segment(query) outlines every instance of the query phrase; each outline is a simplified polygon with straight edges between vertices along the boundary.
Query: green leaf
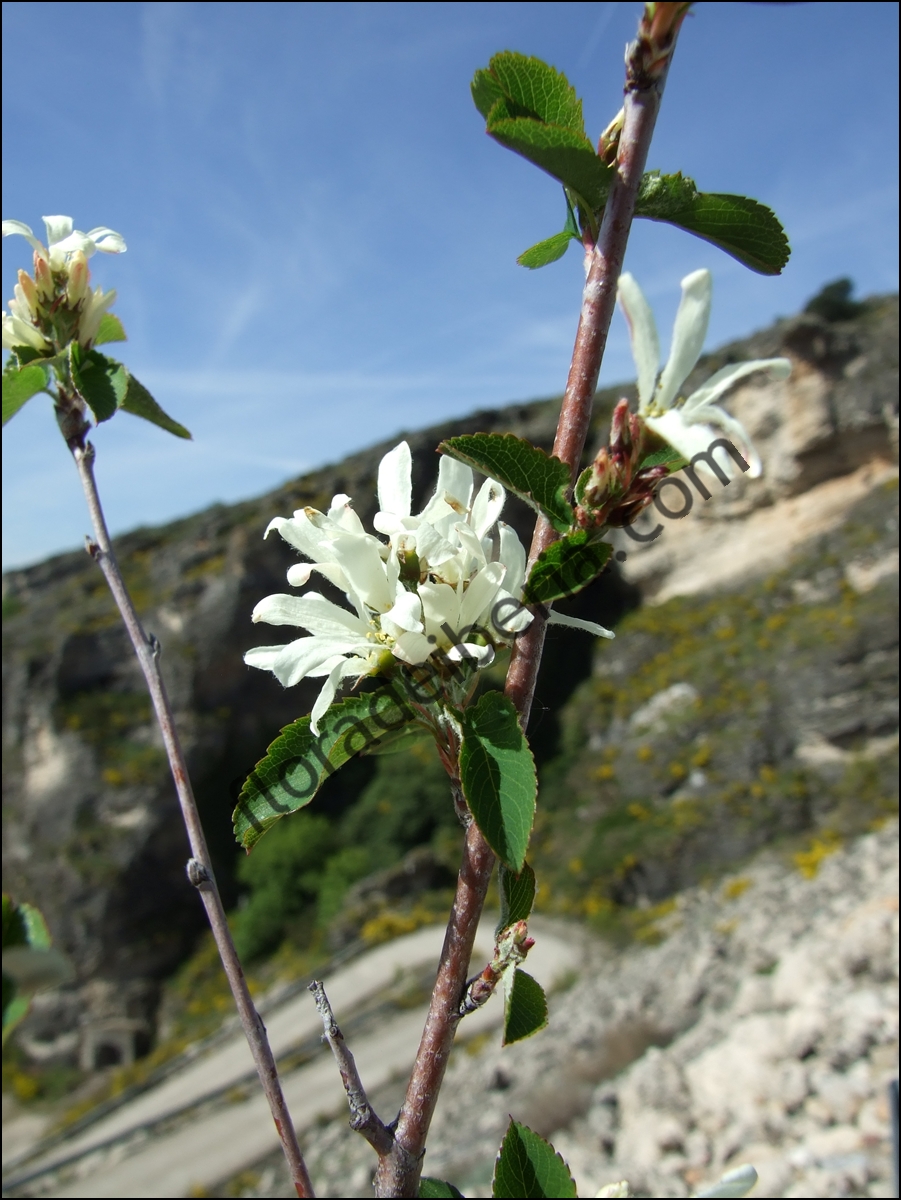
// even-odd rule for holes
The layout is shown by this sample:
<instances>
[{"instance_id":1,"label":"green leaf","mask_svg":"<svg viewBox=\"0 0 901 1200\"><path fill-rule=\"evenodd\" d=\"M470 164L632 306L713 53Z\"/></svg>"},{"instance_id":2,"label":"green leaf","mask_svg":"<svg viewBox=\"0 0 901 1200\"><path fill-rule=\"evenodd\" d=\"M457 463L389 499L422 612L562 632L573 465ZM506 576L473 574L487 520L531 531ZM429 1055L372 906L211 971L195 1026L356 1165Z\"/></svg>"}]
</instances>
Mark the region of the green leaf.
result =
<instances>
[{"instance_id":1,"label":"green leaf","mask_svg":"<svg viewBox=\"0 0 901 1200\"><path fill-rule=\"evenodd\" d=\"M447 1182L427 1177L421 1177L418 1194L420 1198L428 1198L428 1200L445 1200L445 1198L459 1198L463 1200L463 1194L453 1185Z\"/></svg>"},{"instance_id":2,"label":"green leaf","mask_svg":"<svg viewBox=\"0 0 901 1200\"><path fill-rule=\"evenodd\" d=\"M521 254L516 260L519 265L532 269L537 269L560 259L566 252L573 237L569 232L563 231L533 246Z\"/></svg>"},{"instance_id":3,"label":"green leaf","mask_svg":"<svg viewBox=\"0 0 901 1200\"><path fill-rule=\"evenodd\" d=\"M508 1045L527 1038L546 1026L548 1022L548 1010L546 997L542 988L534 978L519 968L514 968L509 985L505 979L505 1010L503 1044Z\"/></svg>"},{"instance_id":4,"label":"green leaf","mask_svg":"<svg viewBox=\"0 0 901 1200\"><path fill-rule=\"evenodd\" d=\"M552 1145L531 1130L511 1119L496 1160L492 1193L493 1197L512 1198L564 1198L577 1197L576 1188L568 1167Z\"/></svg>"},{"instance_id":5,"label":"green leaf","mask_svg":"<svg viewBox=\"0 0 901 1200\"><path fill-rule=\"evenodd\" d=\"M10 1033L28 1012L31 994L41 988L56 986L70 982L75 977L72 965L66 956L52 948L49 930L39 909L27 903L16 905L8 894L4 893L2 899L2 938L3 960L2 991L2 1038L4 1045Z\"/></svg>"},{"instance_id":6,"label":"green leaf","mask_svg":"<svg viewBox=\"0 0 901 1200\"><path fill-rule=\"evenodd\" d=\"M243 785L233 816L235 837L248 852L268 828L282 817L307 805L314 797L325 779L357 753L407 724L413 719L412 709L389 686L376 691L352 696L330 707L319 722L320 732L318 738L310 729L310 717L306 716L284 727Z\"/></svg>"},{"instance_id":7,"label":"green leaf","mask_svg":"<svg viewBox=\"0 0 901 1200\"><path fill-rule=\"evenodd\" d=\"M782 225L771 209L753 199L738 195L699 192L693 180L680 174L668 175L652 172L642 177L635 215L674 224L719 247L755 272L767 275L779 275L789 260L790 247Z\"/></svg>"},{"instance_id":8,"label":"green leaf","mask_svg":"<svg viewBox=\"0 0 901 1200\"><path fill-rule=\"evenodd\" d=\"M499 100L489 114L487 131L496 141L531 161L570 189L587 209L597 213L604 206L612 178L612 171L601 161L587 137L575 130L545 123L526 117L507 117L504 100Z\"/></svg>"},{"instance_id":9,"label":"green leaf","mask_svg":"<svg viewBox=\"0 0 901 1200\"><path fill-rule=\"evenodd\" d=\"M560 459L550 456L527 441L512 434L490 434L480 433L449 438L439 446L439 451L459 460L493 478L547 517L559 532L570 529L573 523L573 512L566 495L570 480L570 470Z\"/></svg>"},{"instance_id":10,"label":"green leaf","mask_svg":"<svg viewBox=\"0 0 901 1200\"><path fill-rule=\"evenodd\" d=\"M128 341L127 336L121 322L118 317L111 313L105 313L101 318L98 333L94 340L94 345L115 342Z\"/></svg>"},{"instance_id":11,"label":"green leaf","mask_svg":"<svg viewBox=\"0 0 901 1200\"><path fill-rule=\"evenodd\" d=\"M647 455L640 463L639 470L644 470L654 466L665 465L669 467L671 473L678 471L689 464L689 460L672 446L667 445Z\"/></svg>"},{"instance_id":12,"label":"green leaf","mask_svg":"<svg viewBox=\"0 0 901 1200\"><path fill-rule=\"evenodd\" d=\"M479 829L499 859L517 874L522 871L534 817L537 782L534 760L518 721L517 711L511 701L499 692L492 691L484 694L476 705L463 713L463 742L460 755L461 780L465 797Z\"/></svg>"},{"instance_id":13,"label":"green leaf","mask_svg":"<svg viewBox=\"0 0 901 1200\"><path fill-rule=\"evenodd\" d=\"M500 918L496 930L496 935L515 922L527 919L531 913L536 891L535 873L531 867L526 863L518 875L509 870L505 865L501 864L499 870L499 885L501 908Z\"/></svg>"},{"instance_id":14,"label":"green leaf","mask_svg":"<svg viewBox=\"0 0 901 1200\"><path fill-rule=\"evenodd\" d=\"M496 77L487 69L478 69L475 74L471 83L471 92L475 106L486 121L489 113L496 102L504 97L504 91Z\"/></svg>"},{"instance_id":15,"label":"green leaf","mask_svg":"<svg viewBox=\"0 0 901 1200\"><path fill-rule=\"evenodd\" d=\"M558 599L575 594L596 578L606 565L613 548L609 543L590 541L590 534L584 530L577 530L552 543L537 559L525 587L523 599L526 604L548 604Z\"/></svg>"},{"instance_id":16,"label":"green leaf","mask_svg":"<svg viewBox=\"0 0 901 1200\"><path fill-rule=\"evenodd\" d=\"M540 121L559 126L585 136L582 102L564 74L539 59L508 51L493 55L487 72L478 72L476 76L487 73L499 87L501 95L511 101L525 114Z\"/></svg>"},{"instance_id":17,"label":"green leaf","mask_svg":"<svg viewBox=\"0 0 901 1200\"><path fill-rule=\"evenodd\" d=\"M70 363L73 381L80 394L92 410L95 420L99 424L111 418L122 404L129 384L128 372L122 364L108 358L96 350L84 351L77 342L72 342L69 349Z\"/></svg>"},{"instance_id":18,"label":"green leaf","mask_svg":"<svg viewBox=\"0 0 901 1200\"><path fill-rule=\"evenodd\" d=\"M167 415L144 386L129 372L127 391L121 404L122 410L140 417L181 438L191 440L192 436L185 427Z\"/></svg>"},{"instance_id":19,"label":"green leaf","mask_svg":"<svg viewBox=\"0 0 901 1200\"><path fill-rule=\"evenodd\" d=\"M46 368L36 363L16 369L12 357L8 368L3 371L2 382L2 424L5 425L23 406L32 397L47 387L48 380Z\"/></svg>"}]
</instances>

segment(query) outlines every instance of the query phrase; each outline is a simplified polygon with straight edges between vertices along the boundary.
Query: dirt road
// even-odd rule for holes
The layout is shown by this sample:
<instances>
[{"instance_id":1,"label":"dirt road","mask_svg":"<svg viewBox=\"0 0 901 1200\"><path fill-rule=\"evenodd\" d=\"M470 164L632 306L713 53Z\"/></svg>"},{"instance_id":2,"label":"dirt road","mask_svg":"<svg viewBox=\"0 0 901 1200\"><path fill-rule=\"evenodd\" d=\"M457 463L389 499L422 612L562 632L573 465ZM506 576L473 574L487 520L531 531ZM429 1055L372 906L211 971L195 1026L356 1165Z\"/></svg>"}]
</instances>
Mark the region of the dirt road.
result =
<instances>
[{"instance_id":1,"label":"dirt road","mask_svg":"<svg viewBox=\"0 0 901 1200\"><path fill-rule=\"evenodd\" d=\"M206 1188L247 1168L278 1146L266 1101L256 1088L248 1088L246 1099L236 1091L235 1102L203 1107L176 1120L175 1114L204 1097L235 1085L253 1070L248 1048L240 1034L52 1151L28 1167L48 1171L46 1190L36 1180L28 1189L31 1194L65 1197L182 1197ZM401 973L437 961L444 929L433 925L371 951L338 970L327 979L327 990L338 1019L394 984ZM427 1009L422 1005L390 1016L351 1042L366 1086L373 1090L410 1069ZM323 1116L335 1115L346 1103L333 1059L324 1052L282 1079L287 1101L300 1135ZM579 963L579 933L555 922L533 921L537 942L528 959L528 970L547 988ZM310 997L304 992L267 1015L267 1027L277 1057L313 1037L322 1028ZM462 1035L470 1036L501 1023L503 1003L494 997L483 1010L467 1018ZM485 918L477 938L473 967L487 961L492 949L494 918ZM172 1114L174 1119L164 1130L141 1137L141 1128Z\"/></svg>"}]
</instances>

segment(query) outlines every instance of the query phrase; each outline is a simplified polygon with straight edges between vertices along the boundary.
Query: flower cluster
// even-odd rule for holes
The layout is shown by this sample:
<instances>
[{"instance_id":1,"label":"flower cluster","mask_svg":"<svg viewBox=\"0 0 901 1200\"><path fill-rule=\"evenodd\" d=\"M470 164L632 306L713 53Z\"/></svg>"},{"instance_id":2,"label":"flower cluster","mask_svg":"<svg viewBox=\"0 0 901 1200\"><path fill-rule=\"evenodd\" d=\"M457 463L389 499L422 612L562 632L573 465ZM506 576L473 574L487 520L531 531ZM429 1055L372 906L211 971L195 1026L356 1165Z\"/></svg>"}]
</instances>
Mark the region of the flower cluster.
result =
<instances>
[{"instance_id":1,"label":"flower cluster","mask_svg":"<svg viewBox=\"0 0 901 1200\"><path fill-rule=\"evenodd\" d=\"M500 484L489 478L476 493L471 468L442 456L436 490L421 513L411 516L412 463L409 445L404 441L382 459L378 473L379 510L373 526L387 541L366 532L347 495L335 495L327 514L311 508L296 511L292 518L274 518L265 533L273 529L311 561L288 570L288 583L303 588L316 571L345 593L353 612L310 590L301 596L281 594L265 597L253 610L253 621L301 627L310 633L285 645L258 647L246 652L246 664L272 671L284 686L292 686L308 676L326 679L311 713L313 733L343 680L429 663L441 674L460 674L459 663L478 669L492 663L496 648L508 645L534 618L521 602L527 555L514 530L499 519L506 497ZM557 623L574 625L603 637L613 635L593 623L557 617Z\"/></svg>"},{"instance_id":2,"label":"flower cluster","mask_svg":"<svg viewBox=\"0 0 901 1200\"><path fill-rule=\"evenodd\" d=\"M712 280L709 270L699 270L682 279L682 296L675 322L669 359L661 372L658 334L651 309L638 284L630 274L622 274L618 286L618 299L627 320L637 373L639 412L647 426L688 459L705 452L717 437L715 425L730 439L749 464L751 478L759 477L762 469L760 459L741 423L718 406L717 401L739 380L757 371L767 371L774 379L783 380L790 374L791 364L787 358L775 358L728 365L717 372L686 399L679 398L679 391L700 357L708 328L712 297ZM726 465L727 474L735 475L736 465L730 459Z\"/></svg>"},{"instance_id":3,"label":"flower cluster","mask_svg":"<svg viewBox=\"0 0 901 1200\"><path fill-rule=\"evenodd\" d=\"M102 317L116 299L115 289L104 293L99 286L91 291L87 259L96 252L121 253L127 249L122 235L104 227L95 228L86 234L73 228L73 220L65 216L43 217L47 232L47 247L34 236L32 229L20 221L6 220L2 223L3 237L15 234L25 237L34 249L34 278L20 269L14 297L9 303L9 313L2 314L2 343L5 348L25 347L46 355L58 353L74 340L87 350L97 335Z\"/></svg>"}]
</instances>

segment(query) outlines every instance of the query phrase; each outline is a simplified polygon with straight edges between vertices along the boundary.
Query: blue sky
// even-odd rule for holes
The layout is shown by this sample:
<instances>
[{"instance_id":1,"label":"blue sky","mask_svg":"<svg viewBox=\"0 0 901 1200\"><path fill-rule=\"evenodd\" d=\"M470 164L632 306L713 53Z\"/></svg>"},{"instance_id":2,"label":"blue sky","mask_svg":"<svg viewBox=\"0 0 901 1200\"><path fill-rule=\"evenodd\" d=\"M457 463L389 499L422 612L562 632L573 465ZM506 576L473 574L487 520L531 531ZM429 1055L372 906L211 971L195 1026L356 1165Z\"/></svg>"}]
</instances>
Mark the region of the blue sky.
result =
<instances>
[{"instance_id":1,"label":"blue sky","mask_svg":"<svg viewBox=\"0 0 901 1200\"><path fill-rule=\"evenodd\" d=\"M559 393L565 380L580 300L581 266L577 252L537 273L516 266L517 254L562 227L564 204L558 184L488 139L468 93L471 75L500 49L538 55L565 72L584 99L587 130L595 138L621 104L623 47L635 32L637 3L425 4L157 3L8 3L3 6L3 216L27 222L41 237L43 213L69 213L80 230L106 224L126 236L128 254L92 258L94 281L120 291L116 309L130 335L122 359L196 439L186 444L124 413L95 433L101 489L114 533L259 493L296 474L396 433L486 406ZM850 274L863 294L897 289L897 5L891 3L699 4L682 31L648 166L691 174L703 189L752 194L778 211L795 251L782 278L757 277L714 248L666 225L636 222L627 260L667 330L684 273L708 265L716 278L710 347L797 310L825 281ZM4 566L21 565L81 544L88 526L74 470L45 397L36 397L3 432ZM632 375L624 324L617 316L601 378L608 384ZM3 298L11 297L16 269L30 261L26 242L10 237L3 244Z\"/></svg>"}]
</instances>

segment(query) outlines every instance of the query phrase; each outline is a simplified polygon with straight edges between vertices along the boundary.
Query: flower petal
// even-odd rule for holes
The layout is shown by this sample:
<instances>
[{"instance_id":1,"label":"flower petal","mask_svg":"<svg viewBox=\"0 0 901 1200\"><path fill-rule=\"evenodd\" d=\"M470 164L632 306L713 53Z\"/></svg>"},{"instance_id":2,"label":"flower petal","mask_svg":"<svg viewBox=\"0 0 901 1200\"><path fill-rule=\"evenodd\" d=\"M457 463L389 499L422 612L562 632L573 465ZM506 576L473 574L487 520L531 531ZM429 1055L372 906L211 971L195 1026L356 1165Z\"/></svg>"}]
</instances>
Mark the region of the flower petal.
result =
<instances>
[{"instance_id":1,"label":"flower petal","mask_svg":"<svg viewBox=\"0 0 901 1200\"><path fill-rule=\"evenodd\" d=\"M612 639L616 636L612 631L607 629L594 622L562 614L552 609L547 624L569 627L591 633L596 637Z\"/></svg>"},{"instance_id":2,"label":"flower petal","mask_svg":"<svg viewBox=\"0 0 901 1200\"><path fill-rule=\"evenodd\" d=\"M481 645L473 643L458 643L448 650L446 656L448 660L468 662L480 669L490 666L495 657L495 652L493 647L489 645Z\"/></svg>"},{"instance_id":3,"label":"flower petal","mask_svg":"<svg viewBox=\"0 0 901 1200\"><path fill-rule=\"evenodd\" d=\"M482 539L496 523L504 506L506 495L505 491L500 483L492 479L486 479L473 503L471 515L469 523L474 531L477 538Z\"/></svg>"},{"instance_id":4,"label":"flower petal","mask_svg":"<svg viewBox=\"0 0 901 1200\"><path fill-rule=\"evenodd\" d=\"M31 228L25 224L21 222L13 220L4 220L2 223L2 236L17 235L25 237L32 247L42 258L47 259L48 253L43 244L35 237Z\"/></svg>"},{"instance_id":5,"label":"flower petal","mask_svg":"<svg viewBox=\"0 0 901 1200\"><path fill-rule=\"evenodd\" d=\"M308 585L312 571L317 571L331 582L344 591L348 591L349 585L343 570L337 563L312 563L308 564L297 564L288 569L287 580L292 587L303 587Z\"/></svg>"},{"instance_id":6,"label":"flower petal","mask_svg":"<svg viewBox=\"0 0 901 1200\"><path fill-rule=\"evenodd\" d=\"M381 628L397 639L405 632L418 633L423 633L422 612L422 604L418 595L402 589L399 593L392 608L380 618Z\"/></svg>"},{"instance_id":7,"label":"flower petal","mask_svg":"<svg viewBox=\"0 0 901 1200\"><path fill-rule=\"evenodd\" d=\"M640 405L640 411L644 411L653 399L660 362L659 338L651 309L642 291L632 275L627 273L619 278L617 297L627 322L633 356L637 371L637 386Z\"/></svg>"},{"instance_id":8,"label":"flower petal","mask_svg":"<svg viewBox=\"0 0 901 1200\"><path fill-rule=\"evenodd\" d=\"M340 681L347 676L365 674L370 667L367 661L359 659L341 659L333 665L312 709L310 727L315 736L319 735L319 720L323 717L333 701Z\"/></svg>"},{"instance_id":9,"label":"flower petal","mask_svg":"<svg viewBox=\"0 0 901 1200\"><path fill-rule=\"evenodd\" d=\"M653 403L654 407L665 410L671 407L682 385L700 357L707 331L712 300L712 277L708 270L698 270L682 279L682 297L676 317L670 354L662 373Z\"/></svg>"},{"instance_id":10,"label":"flower petal","mask_svg":"<svg viewBox=\"0 0 901 1200\"><path fill-rule=\"evenodd\" d=\"M96 227L88 232L87 236L92 242L96 250L106 253L121 253L127 250L126 243L120 234L105 227Z\"/></svg>"},{"instance_id":11,"label":"flower petal","mask_svg":"<svg viewBox=\"0 0 901 1200\"><path fill-rule=\"evenodd\" d=\"M360 536L366 537L366 531L359 517L352 507L351 498L345 494L337 494L333 498L327 515L329 519L346 532Z\"/></svg>"},{"instance_id":12,"label":"flower petal","mask_svg":"<svg viewBox=\"0 0 901 1200\"><path fill-rule=\"evenodd\" d=\"M255 623L261 621L276 625L292 625L307 629L310 633L318 636L344 638L354 644L360 641L365 642L368 630L359 617L336 605L316 593L308 593L303 597L281 594L272 595L261 600L253 610L252 619Z\"/></svg>"},{"instance_id":13,"label":"flower petal","mask_svg":"<svg viewBox=\"0 0 901 1200\"><path fill-rule=\"evenodd\" d=\"M792 365L789 359L780 357L764 360L752 360L747 362L729 365L720 369L701 387L694 392L685 402L684 411L686 415L702 407L716 402L739 380L758 371L766 371L776 380L784 380L791 374Z\"/></svg>"},{"instance_id":14,"label":"flower petal","mask_svg":"<svg viewBox=\"0 0 901 1200\"><path fill-rule=\"evenodd\" d=\"M455 631L464 636L477 624L487 623L489 618L488 610L504 578L505 570L502 564L496 562L488 564L475 575L464 593L460 607L460 628Z\"/></svg>"},{"instance_id":15,"label":"flower petal","mask_svg":"<svg viewBox=\"0 0 901 1200\"><path fill-rule=\"evenodd\" d=\"M43 220L45 224L49 249L52 251L55 245L65 239L73 232L74 226L73 218L66 216L43 216Z\"/></svg>"},{"instance_id":16,"label":"flower petal","mask_svg":"<svg viewBox=\"0 0 901 1200\"><path fill-rule=\"evenodd\" d=\"M423 633L409 632L403 632L396 639L393 651L395 657L411 665L417 665L426 661L435 652L435 642L429 640Z\"/></svg>"},{"instance_id":17,"label":"flower petal","mask_svg":"<svg viewBox=\"0 0 901 1200\"><path fill-rule=\"evenodd\" d=\"M403 517L410 516L412 487L412 463L410 447L404 440L381 460L378 472L378 497L380 510Z\"/></svg>"},{"instance_id":18,"label":"flower petal","mask_svg":"<svg viewBox=\"0 0 901 1200\"><path fill-rule=\"evenodd\" d=\"M334 538L332 542L333 558L342 568L351 587L369 607L379 612L386 612L392 607L394 596L388 586L385 566L375 541L346 534Z\"/></svg>"},{"instance_id":19,"label":"flower petal","mask_svg":"<svg viewBox=\"0 0 901 1200\"><path fill-rule=\"evenodd\" d=\"M421 514L422 520L432 520L437 517L444 517L448 511L463 515L469 510L473 487L473 474L471 468L443 454L439 462L439 472L435 492Z\"/></svg>"},{"instance_id":20,"label":"flower petal","mask_svg":"<svg viewBox=\"0 0 901 1200\"><path fill-rule=\"evenodd\" d=\"M514 595L519 595L524 582L526 566L526 552L515 530L504 522L499 522L498 526L500 538L499 553L499 560L507 570L504 579L506 589Z\"/></svg>"}]
</instances>

